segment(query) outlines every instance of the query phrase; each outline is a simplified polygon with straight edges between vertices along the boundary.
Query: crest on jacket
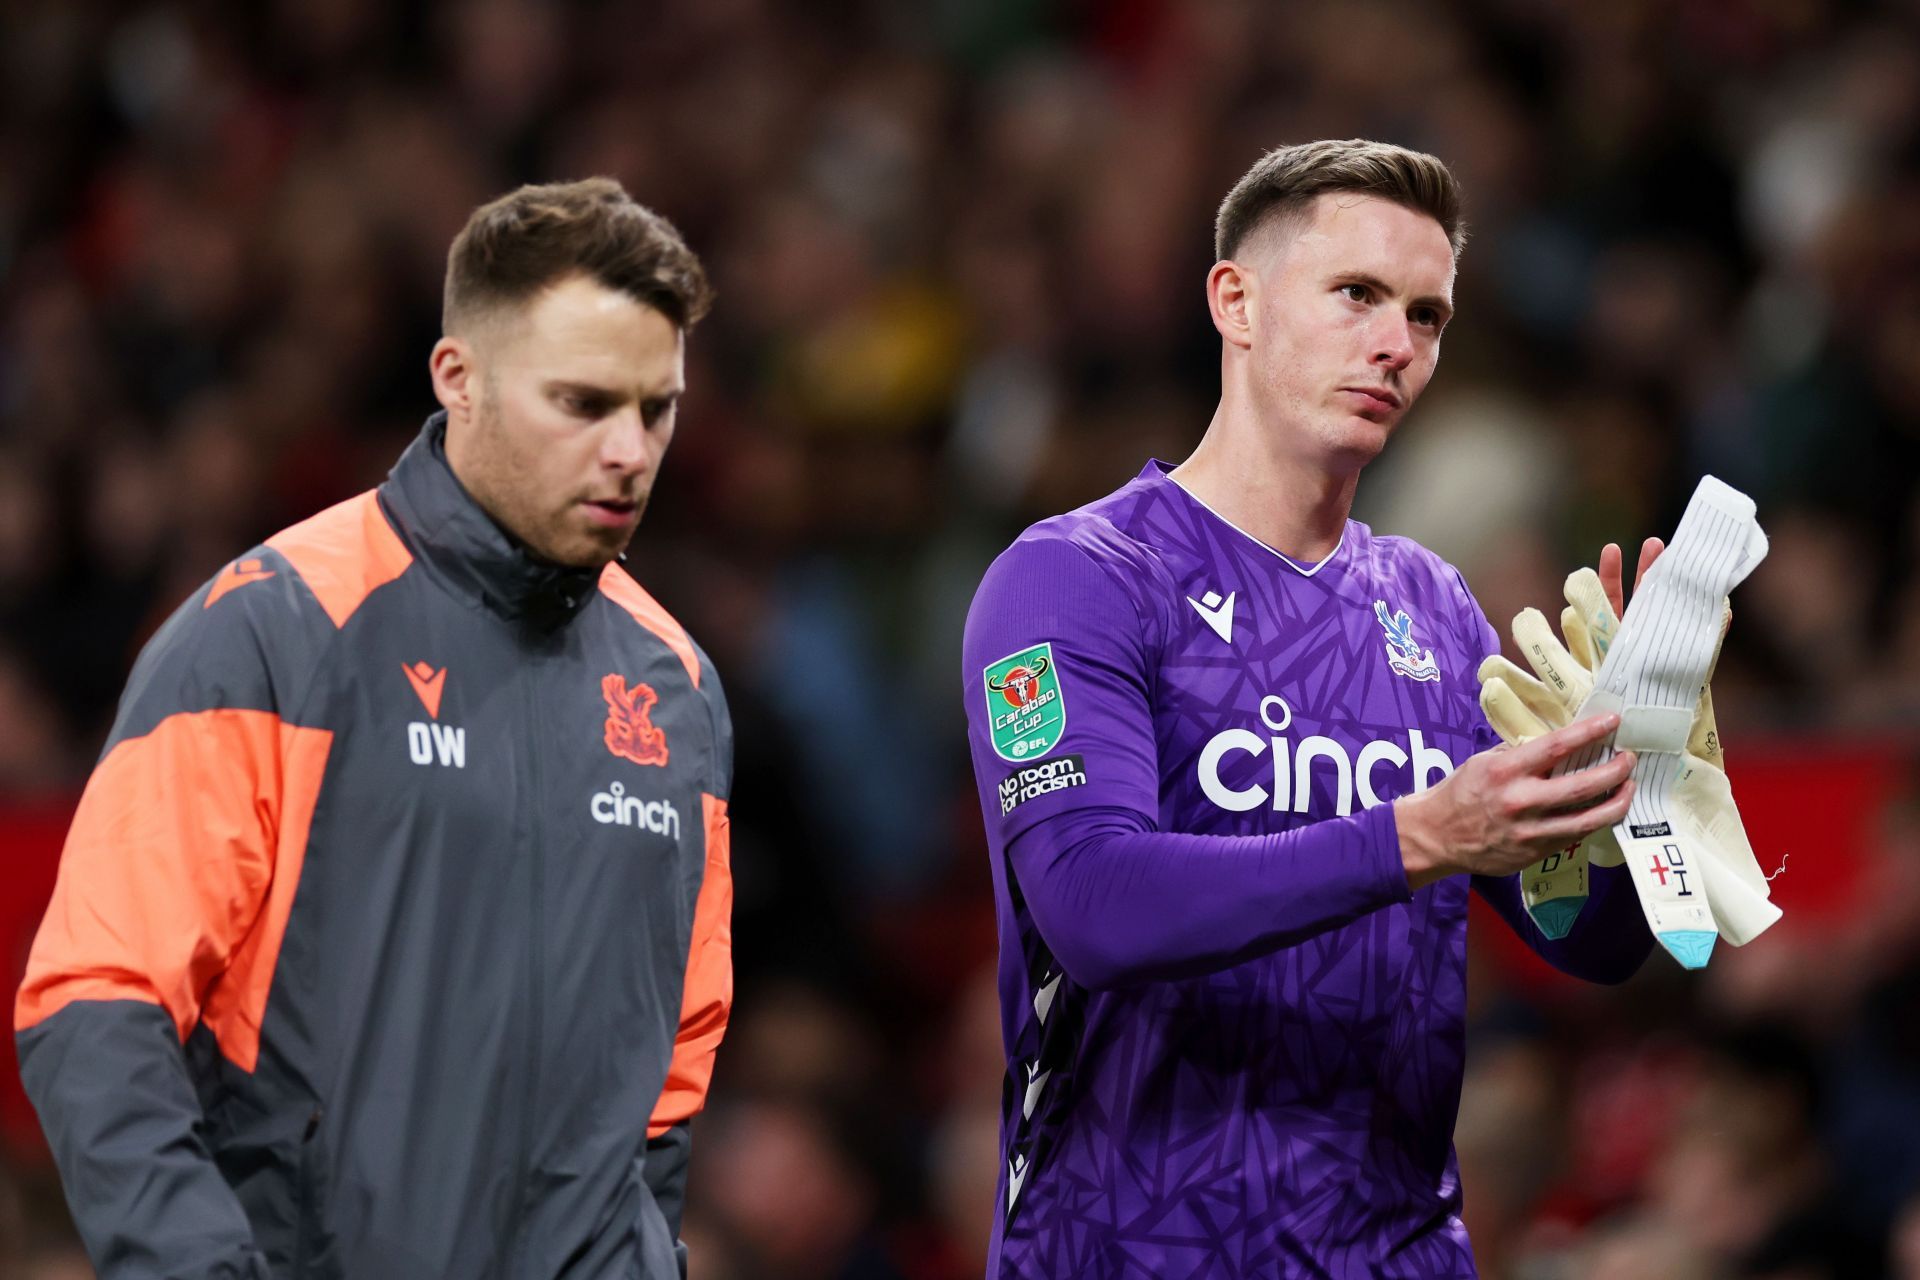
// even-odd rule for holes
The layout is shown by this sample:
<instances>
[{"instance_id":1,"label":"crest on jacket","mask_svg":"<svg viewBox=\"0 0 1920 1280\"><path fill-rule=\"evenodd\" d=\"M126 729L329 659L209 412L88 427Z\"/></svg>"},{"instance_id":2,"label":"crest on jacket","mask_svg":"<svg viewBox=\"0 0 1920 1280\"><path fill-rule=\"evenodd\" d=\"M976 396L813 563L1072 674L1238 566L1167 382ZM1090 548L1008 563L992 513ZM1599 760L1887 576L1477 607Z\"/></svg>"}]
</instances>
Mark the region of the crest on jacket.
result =
<instances>
[{"instance_id":1,"label":"crest on jacket","mask_svg":"<svg viewBox=\"0 0 1920 1280\"><path fill-rule=\"evenodd\" d=\"M1440 680L1440 673L1430 650L1422 650L1412 637L1412 619L1404 609L1390 615L1385 601L1376 600L1374 607L1376 617L1386 634L1386 651L1391 669L1397 673L1416 681L1433 682Z\"/></svg>"},{"instance_id":2,"label":"crest on jacket","mask_svg":"<svg viewBox=\"0 0 1920 1280\"><path fill-rule=\"evenodd\" d=\"M651 722L650 714L658 699L655 690L648 684L636 683L630 690L623 676L611 673L602 679L602 690L608 706L608 715L605 725L605 744L612 754L639 764L663 766L670 760L665 733Z\"/></svg>"}]
</instances>

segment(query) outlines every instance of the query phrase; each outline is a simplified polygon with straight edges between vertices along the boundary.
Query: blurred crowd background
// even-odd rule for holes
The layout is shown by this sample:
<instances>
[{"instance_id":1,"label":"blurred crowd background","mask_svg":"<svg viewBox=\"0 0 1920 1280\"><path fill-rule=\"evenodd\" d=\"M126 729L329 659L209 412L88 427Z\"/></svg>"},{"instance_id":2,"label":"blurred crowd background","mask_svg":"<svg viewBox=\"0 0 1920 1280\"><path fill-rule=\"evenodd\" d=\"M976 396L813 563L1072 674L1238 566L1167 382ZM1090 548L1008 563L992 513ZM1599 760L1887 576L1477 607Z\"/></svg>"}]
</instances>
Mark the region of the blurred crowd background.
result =
<instances>
[{"instance_id":1,"label":"blurred crowd background","mask_svg":"<svg viewBox=\"0 0 1920 1280\"><path fill-rule=\"evenodd\" d=\"M986 855L960 731L959 625L984 565L1027 522L1092 498L1197 442L1217 397L1218 347L1202 299L1214 205L1263 149L1313 137L1372 136L1437 152L1465 182L1472 228L1439 377L1363 488L1359 517L1453 558L1493 618L1557 601L1559 579L1607 541L1669 533L1697 477L1713 472L1758 498L1773 554L1744 588L1716 687L1734 779L1789 916L1767 937L1688 976L1659 954L1625 988L1585 989L1530 965L1489 918L1475 922L1471 1055L1458 1135L1470 1229L1489 1278L1920 1277L1920 503L1920 5L1777 0L1503 0L1297 4L1243 0L388 1L0 0L0 928L16 980L71 807L138 646L199 581L273 530L376 482L433 407L426 373L447 243L472 206L520 182L607 173L674 220L711 267L720 301L690 342L691 395L630 567L709 649L727 681L740 734L735 816L738 1006L696 1142L687 1232L700 1280L950 1280L981 1275L994 1184L1000 1077ZM48 1280L89 1274L6 1059L0 1274Z\"/></svg>"}]
</instances>

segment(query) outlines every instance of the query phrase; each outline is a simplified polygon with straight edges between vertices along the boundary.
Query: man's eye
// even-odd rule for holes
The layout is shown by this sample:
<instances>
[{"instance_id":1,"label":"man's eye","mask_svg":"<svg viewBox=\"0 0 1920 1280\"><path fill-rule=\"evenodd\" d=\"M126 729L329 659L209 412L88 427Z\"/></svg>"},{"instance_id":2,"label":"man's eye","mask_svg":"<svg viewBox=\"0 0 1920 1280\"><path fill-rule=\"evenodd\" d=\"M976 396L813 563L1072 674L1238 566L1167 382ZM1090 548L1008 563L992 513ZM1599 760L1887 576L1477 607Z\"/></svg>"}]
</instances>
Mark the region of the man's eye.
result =
<instances>
[{"instance_id":1,"label":"man's eye","mask_svg":"<svg viewBox=\"0 0 1920 1280\"><path fill-rule=\"evenodd\" d=\"M643 419L649 426L656 425L670 415L676 403L670 399L663 398L647 400L642 404Z\"/></svg>"},{"instance_id":2,"label":"man's eye","mask_svg":"<svg viewBox=\"0 0 1920 1280\"><path fill-rule=\"evenodd\" d=\"M1439 319L1438 313L1430 308L1416 308L1412 317L1415 323L1427 327L1438 327Z\"/></svg>"},{"instance_id":3,"label":"man's eye","mask_svg":"<svg viewBox=\"0 0 1920 1280\"><path fill-rule=\"evenodd\" d=\"M1363 303L1368 302L1372 294L1366 285L1355 283L1350 283L1340 287L1340 291L1353 301Z\"/></svg>"}]
</instances>

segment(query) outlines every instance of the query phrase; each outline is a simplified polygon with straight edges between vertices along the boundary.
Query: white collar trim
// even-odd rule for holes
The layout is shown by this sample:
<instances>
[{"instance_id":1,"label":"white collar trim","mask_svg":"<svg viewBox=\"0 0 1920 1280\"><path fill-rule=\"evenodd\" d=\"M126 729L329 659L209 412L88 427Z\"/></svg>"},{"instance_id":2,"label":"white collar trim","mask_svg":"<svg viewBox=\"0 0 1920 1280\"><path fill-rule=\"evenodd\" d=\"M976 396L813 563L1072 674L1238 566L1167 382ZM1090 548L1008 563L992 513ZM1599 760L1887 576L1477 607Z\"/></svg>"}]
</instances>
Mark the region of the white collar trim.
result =
<instances>
[{"instance_id":1,"label":"white collar trim","mask_svg":"<svg viewBox=\"0 0 1920 1280\"><path fill-rule=\"evenodd\" d=\"M1168 472L1162 472L1166 479L1190 499L1228 527L1302 576L1311 579L1338 556L1343 548L1347 534L1351 526L1351 520L1344 523L1341 536L1335 547L1319 562L1310 566L1304 566L1241 528L1194 494Z\"/></svg>"}]
</instances>

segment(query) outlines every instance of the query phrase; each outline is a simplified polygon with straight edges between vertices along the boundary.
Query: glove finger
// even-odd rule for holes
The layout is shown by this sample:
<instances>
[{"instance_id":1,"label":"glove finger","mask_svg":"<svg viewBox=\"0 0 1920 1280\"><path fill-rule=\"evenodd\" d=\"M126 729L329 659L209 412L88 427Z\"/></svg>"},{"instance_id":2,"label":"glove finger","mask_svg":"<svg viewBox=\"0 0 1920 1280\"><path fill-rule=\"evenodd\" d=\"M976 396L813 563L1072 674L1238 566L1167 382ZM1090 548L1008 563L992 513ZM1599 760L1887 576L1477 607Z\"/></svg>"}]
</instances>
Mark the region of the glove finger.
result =
<instances>
[{"instance_id":1,"label":"glove finger","mask_svg":"<svg viewBox=\"0 0 1920 1280\"><path fill-rule=\"evenodd\" d=\"M1676 834L1698 855L1709 904L1717 926L1730 944L1743 945L1780 919L1780 910L1770 902L1770 888L1757 863L1725 773L1689 756L1670 796L1667 813Z\"/></svg>"},{"instance_id":2,"label":"glove finger","mask_svg":"<svg viewBox=\"0 0 1920 1280\"><path fill-rule=\"evenodd\" d=\"M1701 758L1715 768L1724 770L1724 750L1718 734L1710 686L1704 686L1694 716L1686 749L1690 753Z\"/></svg>"},{"instance_id":3,"label":"glove finger","mask_svg":"<svg viewBox=\"0 0 1920 1280\"><path fill-rule=\"evenodd\" d=\"M1730 601L1724 600L1720 631L1691 725L1687 750L1704 759L1716 768L1724 769L1724 756L1722 744L1718 735L1710 684L1729 630L1731 621Z\"/></svg>"},{"instance_id":4,"label":"glove finger","mask_svg":"<svg viewBox=\"0 0 1920 1280\"><path fill-rule=\"evenodd\" d=\"M1535 718L1552 729L1571 723L1572 713L1579 703L1569 704L1558 694L1531 674L1524 671L1501 655L1492 655L1482 662L1477 674L1483 686L1489 679L1499 678Z\"/></svg>"},{"instance_id":5,"label":"glove finger","mask_svg":"<svg viewBox=\"0 0 1920 1280\"><path fill-rule=\"evenodd\" d=\"M1592 637L1578 611L1571 606L1566 606L1561 612L1561 626L1567 648L1574 660L1591 673L1598 670L1600 659L1594 649Z\"/></svg>"},{"instance_id":6,"label":"glove finger","mask_svg":"<svg viewBox=\"0 0 1920 1280\"><path fill-rule=\"evenodd\" d=\"M1784 912L1765 894L1756 892L1740 878L1728 875L1712 850L1701 850L1698 856L1702 881L1708 892L1708 906L1716 928L1726 942L1734 946L1744 946L1780 920Z\"/></svg>"},{"instance_id":7,"label":"glove finger","mask_svg":"<svg viewBox=\"0 0 1920 1280\"><path fill-rule=\"evenodd\" d=\"M1671 807L1681 812L1726 866L1764 895L1770 891L1764 874L1759 867L1725 773L1696 758L1686 758L1684 770L1674 784Z\"/></svg>"},{"instance_id":8,"label":"glove finger","mask_svg":"<svg viewBox=\"0 0 1920 1280\"><path fill-rule=\"evenodd\" d=\"M1502 676L1494 675L1483 680L1479 695L1480 705L1490 725L1504 742L1515 746L1552 731L1550 726L1531 711Z\"/></svg>"},{"instance_id":9,"label":"glove finger","mask_svg":"<svg viewBox=\"0 0 1920 1280\"><path fill-rule=\"evenodd\" d=\"M1569 576L1564 585L1564 593L1568 603L1578 612L1590 635L1595 653L1603 660L1617 630L1619 622L1597 573L1592 568L1582 568Z\"/></svg>"},{"instance_id":10,"label":"glove finger","mask_svg":"<svg viewBox=\"0 0 1920 1280\"><path fill-rule=\"evenodd\" d=\"M1554 633L1545 616L1537 609L1527 608L1515 616L1512 629L1513 639L1546 689L1556 696L1565 709L1567 718L1583 703L1592 686L1592 680Z\"/></svg>"}]
</instances>

